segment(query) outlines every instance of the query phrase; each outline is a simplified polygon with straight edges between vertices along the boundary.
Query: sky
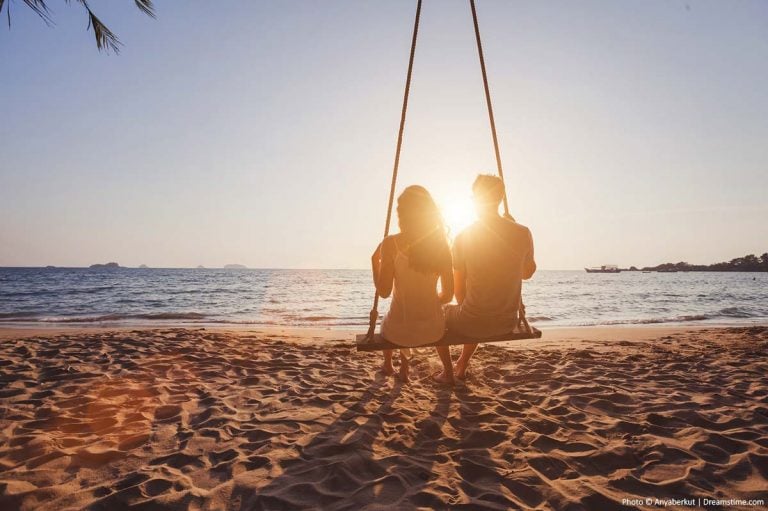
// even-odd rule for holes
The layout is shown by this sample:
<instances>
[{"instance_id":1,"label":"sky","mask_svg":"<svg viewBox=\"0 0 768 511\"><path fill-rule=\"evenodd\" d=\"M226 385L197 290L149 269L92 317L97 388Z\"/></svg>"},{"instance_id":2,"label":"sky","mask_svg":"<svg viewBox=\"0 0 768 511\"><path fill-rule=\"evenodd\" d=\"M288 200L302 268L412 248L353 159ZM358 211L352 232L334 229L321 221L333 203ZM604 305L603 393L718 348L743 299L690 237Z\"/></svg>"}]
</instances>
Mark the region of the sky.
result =
<instances>
[{"instance_id":1,"label":"sky","mask_svg":"<svg viewBox=\"0 0 768 511\"><path fill-rule=\"evenodd\" d=\"M98 53L83 10L75 3L50 0L55 26L47 26L19 0L11 1L11 26L0 29L0 266L81 266L114 260L125 266L175 267L216 266L233 263L270 268L368 268L370 254L382 236L416 1L156 1L157 20L143 15L130 0L91 0L92 9L124 42L120 55ZM603 264L647 266L668 262L710 263L768 251L768 7L767 1L538 1L476 0L512 214L532 230L540 269L572 269ZM475 174L495 172L495 164L468 1L424 0L397 192L414 183L427 187L451 217L467 207Z\"/></svg>"}]
</instances>

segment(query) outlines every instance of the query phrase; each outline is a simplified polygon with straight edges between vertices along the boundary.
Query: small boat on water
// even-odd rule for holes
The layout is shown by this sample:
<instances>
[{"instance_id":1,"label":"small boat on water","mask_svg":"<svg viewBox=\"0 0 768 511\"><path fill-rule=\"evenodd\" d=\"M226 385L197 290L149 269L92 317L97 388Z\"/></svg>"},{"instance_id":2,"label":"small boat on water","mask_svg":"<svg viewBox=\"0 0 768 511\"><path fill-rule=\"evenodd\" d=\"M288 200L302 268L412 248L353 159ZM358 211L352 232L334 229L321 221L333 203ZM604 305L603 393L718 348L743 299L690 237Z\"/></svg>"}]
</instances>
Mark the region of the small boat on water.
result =
<instances>
[{"instance_id":1,"label":"small boat on water","mask_svg":"<svg viewBox=\"0 0 768 511\"><path fill-rule=\"evenodd\" d=\"M585 268L586 273L620 273L621 270L615 265L602 265L604 266L597 267Z\"/></svg>"}]
</instances>

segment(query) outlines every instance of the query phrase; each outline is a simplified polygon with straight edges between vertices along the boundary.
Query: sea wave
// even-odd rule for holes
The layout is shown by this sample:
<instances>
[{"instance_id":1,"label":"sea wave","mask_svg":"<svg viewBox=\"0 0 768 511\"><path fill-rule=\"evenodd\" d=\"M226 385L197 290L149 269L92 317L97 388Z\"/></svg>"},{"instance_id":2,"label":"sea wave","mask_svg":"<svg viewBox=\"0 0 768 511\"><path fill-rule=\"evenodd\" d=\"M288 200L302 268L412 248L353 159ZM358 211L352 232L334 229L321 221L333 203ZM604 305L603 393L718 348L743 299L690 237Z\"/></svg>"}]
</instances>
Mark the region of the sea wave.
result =
<instances>
[{"instance_id":1,"label":"sea wave","mask_svg":"<svg viewBox=\"0 0 768 511\"><path fill-rule=\"evenodd\" d=\"M687 323L689 322L726 320L756 318L760 318L761 315L744 309L739 307L729 307L720 310L715 313L681 315L669 317L656 317L598 321L586 323L580 323L580 326L588 326L634 324L640 325L645 324Z\"/></svg>"},{"instance_id":2,"label":"sea wave","mask_svg":"<svg viewBox=\"0 0 768 511\"><path fill-rule=\"evenodd\" d=\"M590 326L613 325L633 325L652 324L681 323L703 321L713 319L710 315L682 315L674 317L654 318L622 319L620 320L610 320L580 323L579 326Z\"/></svg>"},{"instance_id":3,"label":"sea wave","mask_svg":"<svg viewBox=\"0 0 768 511\"><path fill-rule=\"evenodd\" d=\"M4 291L3 296L7 298L43 297L48 296L57 291L55 288L42 288L29 291ZM102 285L104 286L84 287L79 288L75 287L71 288L66 291L66 295L89 295L102 292L107 292L116 290L119 287L115 285Z\"/></svg>"},{"instance_id":4,"label":"sea wave","mask_svg":"<svg viewBox=\"0 0 768 511\"><path fill-rule=\"evenodd\" d=\"M333 316L326 316L319 315L315 316L305 316L297 317L296 320L301 321L306 321L312 323L339 319Z\"/></svg>"},{"instance_id":5,"label":"sea wave","mask_svg":"<svg viewBox=\"0 0 768 511\"><path fill-rule=\"evenodd\" d=\"M54 324L124 322L149 321L175 321L181 323L195 323L300 327L301 326L367 326L368 318L364 316L298 315L283 310L261 317L253 317L212 315L195 312L115 313L87 316L53 316L38 312L20 312L0 313L0 323L43 323ZM555 321L558 326L600 326L623 325L641 325L695 322L722 319L743 319L757 316L736 307L722 309L715 314L697 314L657 317L593 320L595 321L561 323L554 317L542 315L534 315L527 318L531 323L539 323Z\"/></svg>"},{"instance_id":6,"label":"sea wave","mask_svg":"<svg viewBox=\"0 0 768 511\"><path fill-rule=\"evenodd\" d=\"M6 320L7 321L17 320L27 318L33 318L41 314L37 312L11 312L9 313L0 313L0 321Z\"/></svg>"},{"instance_id":7,"label":"sea wave","mask_svg":"<svg viewBox=\"0 0 768 511\"><path fill-rule=\"evenodd\" d=\"M329 316L309 316L273 317L258 319L254 318L216 317L200 313L173 313L121 314L117 313L88 316L52 316L39 313L6 313L0 314L0 323L39 323L54 324L93 323L145 321L176 321L180 323L249 325L280 326L294 327L303 326L362 326L367 325L367 318L363 317Z\"/></svg>"},{"instance_id":8,"label":"sea wave","mask_svg":"<svg viewBox=\"0 0 768 511\"><path fill-rule=\"evenodd\" d=\"M739 307L727 307L719 311L719 314L724 317L735 318L746 318L755 317L756 315Z\"/></svg>"},{"instance_id":9,"label":"sea wave","mask_svg":"<svg viewBox=\"0 0 768 511\"><path fill-rule=\"evenodd\" d=\"M196 313L181 313L163 312L165 313L145 314L121 314L117 313L94 316L43 316L39 313L32 314L28 313L8 313L0 315L0 322L30 322L53 323L86 323L109 322L128 320L202 320L208 317L204 314Z\"/></svg>"}]
</instances>

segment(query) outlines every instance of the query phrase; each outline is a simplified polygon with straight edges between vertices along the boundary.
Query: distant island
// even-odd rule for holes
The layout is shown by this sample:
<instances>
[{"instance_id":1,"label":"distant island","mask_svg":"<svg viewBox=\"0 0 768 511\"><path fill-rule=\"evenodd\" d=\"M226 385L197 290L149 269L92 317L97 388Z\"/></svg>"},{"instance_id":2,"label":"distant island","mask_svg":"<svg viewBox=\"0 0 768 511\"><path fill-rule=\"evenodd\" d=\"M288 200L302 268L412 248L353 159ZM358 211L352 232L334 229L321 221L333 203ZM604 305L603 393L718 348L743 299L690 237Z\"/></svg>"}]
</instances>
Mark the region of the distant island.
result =
<instances>
[{"instance_id":1,"label":"distant island","mask_svg":"<svg viewBox=\"0 0 768 511\"><path fill-rule=\"evenodd\" d=\"M243 265L239 264L226 264L224 267L224 269L247 269L247 267Z\"/></svg>"},{"instance_id":2,"label":"distant island","mask_svg":"<svg viewBox=\"0 0 768 511\"><path fill-rule=\"evenodd\" d=\"M93 269L115 269L122 268L118 263L114 262L108 262L110 263L102 264L93 264L88 268Z\"/></svg>"},{"instance_id":3,"label":"distant island","mask_svg":"<svg viewBox=\"0 0 768 511\"><path fill-rule=\"evenodd\" d=\"M204 269L206 268L202 265L199 265L195 268L200 269Z\"/></svg>"},{"instance_id":4,"label":"distant island","mask_svg":"<svg viewBox=\"0 0 768 511\"><path fill-rule=\"evenodd\" d=\"M142 264L138 267L141 269L147 269L149 268L146 264Z\"/></svg>"},{"instance_id":5,"label":"distant island","mask_svg":"<svg viewBox=\"0 0 768 511\"><path fill-rule=\"evenodd\" d=\"M764 253L759 257L753 254L733 259L728 262L723 262L706 265L696 265L685 262L671 263L666 263L651 267L645 267L640 270L634 266L622 271L643 271L666 272L768 272L768 253Z\"/></svg>"}]
</instances>

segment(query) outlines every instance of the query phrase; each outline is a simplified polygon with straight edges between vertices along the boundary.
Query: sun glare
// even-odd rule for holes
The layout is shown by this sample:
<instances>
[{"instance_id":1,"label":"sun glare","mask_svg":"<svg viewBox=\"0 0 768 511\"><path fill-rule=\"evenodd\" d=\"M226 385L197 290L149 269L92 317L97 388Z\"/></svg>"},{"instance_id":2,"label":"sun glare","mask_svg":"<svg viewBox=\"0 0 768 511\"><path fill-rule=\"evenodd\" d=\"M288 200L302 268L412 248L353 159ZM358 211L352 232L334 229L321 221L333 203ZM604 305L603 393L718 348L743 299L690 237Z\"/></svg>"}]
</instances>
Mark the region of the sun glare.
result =
<instances>
[{"instance_id":1,"label":"sun glare","mask_svg":"<svg viewBox=\"0 0 768 511\"><path fill-rule=\"evenodd\" d=\"M455 197L448 200L441 201L440 206L445 221L449 229L449 234L451 238L455 238L461 231L473 223L476 219L476 213L473 205L469 197L462 199Z\"/></svg>"}]
</instances>

